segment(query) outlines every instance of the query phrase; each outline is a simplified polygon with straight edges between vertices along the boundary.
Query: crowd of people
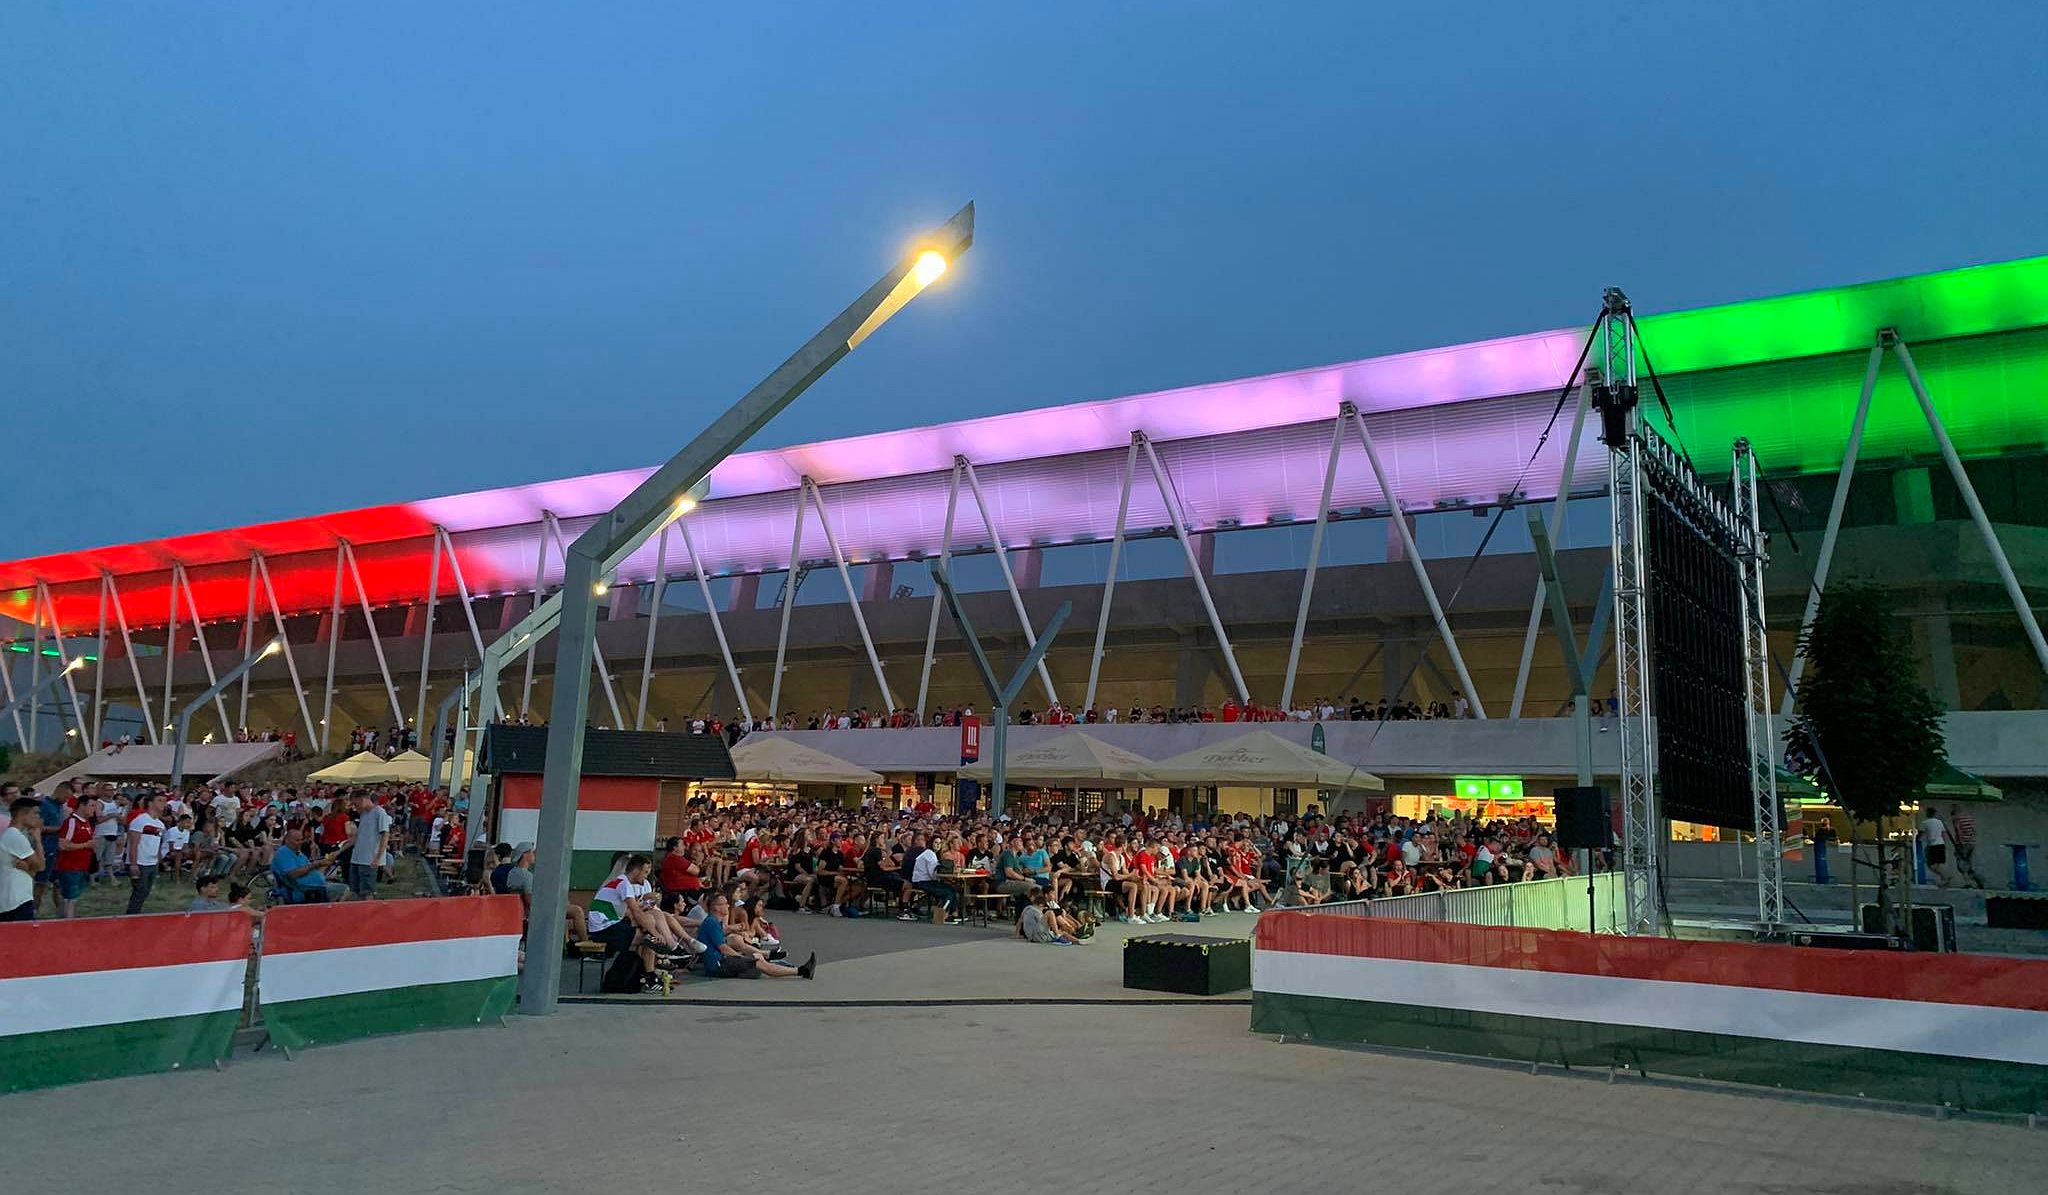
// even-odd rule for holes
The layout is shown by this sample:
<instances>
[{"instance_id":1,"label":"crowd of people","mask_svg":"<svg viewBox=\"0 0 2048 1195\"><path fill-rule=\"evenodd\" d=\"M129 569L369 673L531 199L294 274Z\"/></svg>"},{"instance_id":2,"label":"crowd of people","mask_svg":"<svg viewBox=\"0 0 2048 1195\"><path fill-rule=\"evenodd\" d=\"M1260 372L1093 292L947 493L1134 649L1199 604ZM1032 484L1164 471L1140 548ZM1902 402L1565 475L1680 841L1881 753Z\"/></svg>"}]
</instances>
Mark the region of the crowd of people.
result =
<instances>
[{"instance_id":1,"label":"crowd of people","mask_svg":"<svg viewBox=\"0 0 2048 1195\"><path fill-rule=\"evenodd\" d=\"M1024 706L1014 712L1015 725L1076 725L1311 722L1316 721L1398 721L1470 718L1470 702L1459 692L1447 701L1366 701L1356 696L1340 702L1325 698L1287 709L1231 700L1217 706L1108 706L1075 710L1054 702L1043 709ZM921 727L956 727L978 716L972 704L933 711L921 720L914 709L827 708L805 716L791 710L778 717L749 718L737 712L730 719L702 712L678 719L656 718L654 729L724 736L730 743L753 731L904 729Z\"/></svg>"},{"instance_id":2,"label":"crowd of people","mask_svg":"<svg viewBox=\"0 0 2048 1195\"><path fill-rule=\"evenodd\" d=\"M463 826L448 814L447 801L421 786L356 787L242 785L230 780L179 792L164 785L61 781L49 795L24 794L17 784L0 789L0 921L73 917L88 886L128 883L126 914L142 913L159 883L192 884L195 910L210 909L208 889L227 892L226 903L252 908L259 897L276 904L371 898L379 882L391 879L397 854L409 841L429 851L461 854Z\"/></svg>"}]
</instances>

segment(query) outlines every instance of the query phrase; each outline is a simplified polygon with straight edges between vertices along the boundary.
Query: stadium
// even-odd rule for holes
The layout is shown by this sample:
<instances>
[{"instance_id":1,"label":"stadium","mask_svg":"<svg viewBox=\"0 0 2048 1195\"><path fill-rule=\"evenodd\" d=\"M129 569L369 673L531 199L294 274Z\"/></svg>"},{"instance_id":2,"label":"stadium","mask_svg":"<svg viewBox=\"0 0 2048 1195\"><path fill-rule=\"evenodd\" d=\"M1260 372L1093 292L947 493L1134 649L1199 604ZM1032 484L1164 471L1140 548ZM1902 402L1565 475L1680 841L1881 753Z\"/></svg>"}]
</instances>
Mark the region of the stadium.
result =
<instances>
[{"instance_id":1,"label":"stadium","mask_svg":"<svg viewBox=\"0 0 2048 1195\"><path fill-rule=\"evenodd\" d=\"M1470 717L1332 725L1330 747L1385 776L1395 800L1457 802L1462 778L1515 778L1515 799L1539 804L1573 773L1564 655L1538 619L1537 566L1521 505L1543 503L1575 628L1596 660L1596 698L1613 691L1607 449L1568 385L1588 330L1581 327L736 455L712 472L708 497L623 564L605 592L591 720L608 727L682 729L694 718L777 720L802 732L824 711L896 712L929 729L934 712L976 704L982 691L930 581L934 561L947 563L982 634L1014 661L1062 602L1073 610L1024 704L1071 711L1317 708L1404 700ZM1641 318L1641 346L1669 404L1652 419L1710 478L1726 484L1733 442L1747 438L1766 476L1772 654L1786 671L1818 572L1882 585L1909 621L1927 683L1949 708L1952 761L2006 790L1985 837L2038 832L2048 771L2048 660L2026 611L2048 592L2048 258L2031 258ZM18 743L75 752L130 741L128 768L145 768L180 707L276 635L287 645L196 714L191 737L218 745L275 731L317 751L340 750L356 728L424 727L490 643L559 581L564 546L648 474L624 470L0 563L0 612L16 620L5 678ZM958 732L930 729L834 738L834 753L887 774L896 797L948 786ZM509 716L546 717L552 654L545 642L504 676L498 700ZM1115 729L1153 756L1185 749L1223 728L1199 722ZM1946 439L1970 484L1966 492L1941 454ZM1924 412L1908 369L1915 366L1933 405ZM1854 483L1837 492L1848 450Z\"/></svg>"}]
</instances>

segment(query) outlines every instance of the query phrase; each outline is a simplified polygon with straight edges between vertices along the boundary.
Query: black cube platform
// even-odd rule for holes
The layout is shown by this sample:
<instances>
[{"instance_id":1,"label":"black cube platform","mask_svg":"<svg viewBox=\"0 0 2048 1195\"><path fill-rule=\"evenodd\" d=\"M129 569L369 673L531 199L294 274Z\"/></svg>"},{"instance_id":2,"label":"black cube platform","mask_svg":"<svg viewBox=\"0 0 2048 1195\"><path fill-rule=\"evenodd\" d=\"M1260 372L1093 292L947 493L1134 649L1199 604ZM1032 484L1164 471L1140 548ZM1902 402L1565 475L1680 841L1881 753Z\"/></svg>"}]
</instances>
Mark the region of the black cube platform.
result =
<instances>
[{"instance_id":1,"label":"black cube platform","mask_svg":"<svg viewBox=\"0 0 2048 1195\"><path fill-rule=\"evenodd\" d=\"M1160 934L1129 937L1123 947L1124 988L1194 995L1214 995L1241 990L1250 986L1251 940L1244 938L1215 938L1181 934Z\"/></svg>"}]
</instances>

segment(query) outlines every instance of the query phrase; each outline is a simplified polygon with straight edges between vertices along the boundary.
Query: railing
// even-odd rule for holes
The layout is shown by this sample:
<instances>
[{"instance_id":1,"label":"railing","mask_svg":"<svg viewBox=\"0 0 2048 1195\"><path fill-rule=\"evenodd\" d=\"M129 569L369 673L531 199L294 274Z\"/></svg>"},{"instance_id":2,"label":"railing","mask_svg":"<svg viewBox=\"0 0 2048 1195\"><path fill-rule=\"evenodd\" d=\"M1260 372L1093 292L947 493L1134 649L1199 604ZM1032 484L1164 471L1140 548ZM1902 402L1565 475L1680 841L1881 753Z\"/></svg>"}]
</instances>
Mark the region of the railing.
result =
<instances>
[{"instance_id":1,"label":"railing","mask_svg":"<svg viewBox=\"0 0 2048 1195\"><path fill-rule=\"evenodd\" d=\"M1587 877L1565 877L1402 896L1328 903L1299 910L1314 915L1368 917L1492 926L1592 931L1598 933L1621 933L1623 915L1619 903L1622 895L1619 873L1607 872L1592 876L1590 903Z\"/></svg>"}]
</instances>

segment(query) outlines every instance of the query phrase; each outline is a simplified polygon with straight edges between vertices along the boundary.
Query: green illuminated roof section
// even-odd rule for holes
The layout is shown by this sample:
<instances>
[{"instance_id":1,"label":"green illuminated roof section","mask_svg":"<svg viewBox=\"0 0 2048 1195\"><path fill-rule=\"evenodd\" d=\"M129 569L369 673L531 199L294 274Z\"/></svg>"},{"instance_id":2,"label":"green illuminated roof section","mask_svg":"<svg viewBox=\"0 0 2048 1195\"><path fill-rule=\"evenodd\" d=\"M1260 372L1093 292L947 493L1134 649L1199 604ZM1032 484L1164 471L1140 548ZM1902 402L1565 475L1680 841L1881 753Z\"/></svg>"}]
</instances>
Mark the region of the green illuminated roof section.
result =
<instances>
[{"instance_id":1,"label":"green illuminated roof section","mask_svg":"<svg viewBox=\"0 0 2048 1195\"><path fill-rule=\"evenodd\" d=\"M1747 435L1765 468L1772 471L1831 472L1839 468L1865 369L1867 352L1840 353L1665 377L1680 435L1700 468L1714 474L1727 470L1732 441ZM1962 455L1974 457L2048 450L2048 327L1997 335L1912 343L1909 348L1947 430ZM1880 368L1860 455L1867 462L1934 455L1936 444L1895 356L1887 352ZM1646 327L1644 337L1654 355L1661 354L1661 344Z\"/></svg>"},{"instance_id":2,"label":"green illuminated roof section","mask_svg":"<svg viewBox=\"0 0 2048 1195\"><path fill-rule=\"evenodd\" d=\"M1878 328L1894 326L1909 344L2048 326L2048 255L1639 318L1644 338L1661 375L1868 349Z\"/></svg>"}]
</instances>

